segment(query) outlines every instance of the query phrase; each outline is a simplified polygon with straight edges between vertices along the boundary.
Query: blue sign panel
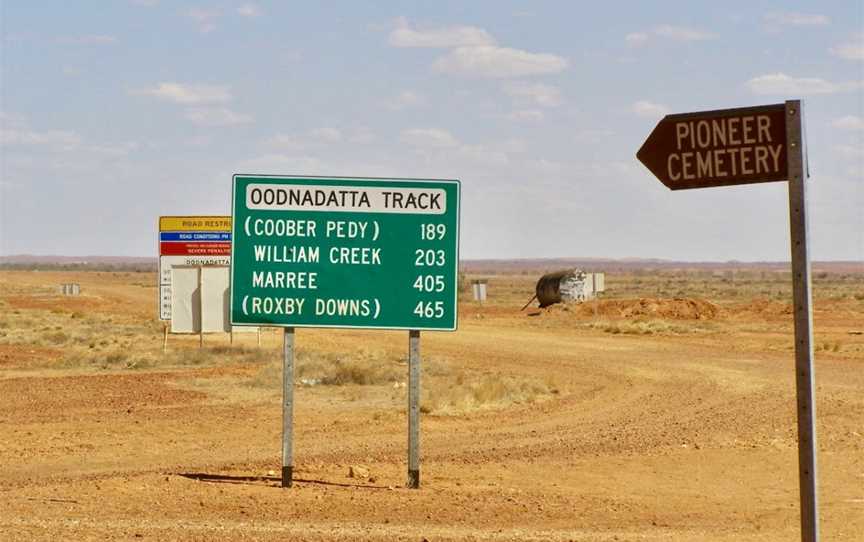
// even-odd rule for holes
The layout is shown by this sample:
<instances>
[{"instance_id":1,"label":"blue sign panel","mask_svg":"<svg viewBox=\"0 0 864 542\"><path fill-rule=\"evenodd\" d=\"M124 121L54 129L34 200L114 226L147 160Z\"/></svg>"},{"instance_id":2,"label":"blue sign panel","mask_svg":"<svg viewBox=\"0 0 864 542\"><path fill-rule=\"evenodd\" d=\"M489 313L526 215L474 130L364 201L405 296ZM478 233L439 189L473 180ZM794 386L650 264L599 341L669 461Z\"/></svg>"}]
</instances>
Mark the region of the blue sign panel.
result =
<instances>
[{"instance_id":1,"label":"blue sign panel","mask_svg":"<svg viewBox=\"0 0 864 542\"><path fill-rule=\"evenodd\" d=\"M160 232L160 241L177 241L186 242L190 241L203 242L222 242L231 241L231 232Z\"/></svg>"}]
</instances>

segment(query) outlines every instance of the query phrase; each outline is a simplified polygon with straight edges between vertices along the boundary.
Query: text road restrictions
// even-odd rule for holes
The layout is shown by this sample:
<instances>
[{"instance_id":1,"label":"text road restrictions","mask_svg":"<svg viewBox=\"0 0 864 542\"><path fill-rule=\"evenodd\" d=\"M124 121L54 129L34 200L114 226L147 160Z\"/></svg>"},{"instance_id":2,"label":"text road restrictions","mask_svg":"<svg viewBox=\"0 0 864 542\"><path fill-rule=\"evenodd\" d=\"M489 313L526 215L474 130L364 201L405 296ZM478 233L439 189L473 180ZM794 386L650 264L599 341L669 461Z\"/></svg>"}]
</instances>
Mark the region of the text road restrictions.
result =
<instances>
[{"instance_id":1,"label":"text road restrictions","mask_svg":"<svg viewBox=\"0 0 864 542\"><path fill-rule=\"evenodd\" d=\"M787 180L787 159L785 104L775 104L757 107L667 115L657 125L638 152L636 157L665 185L672 190Z\"/></svg>"},{"instance_id":2,"label":"text road restrictions","mask_svg":"<svg viewBox=\"0 0 864 542\"><path fill-rule=\"evenodd\" d=\"M806 184L808 173L803 108L800 100L790 100L785 103L748 108L668 115L661 120L637 153L637 158L671 190L788 180L794 318L796 387L798 438L801 541L818 542L819 536L817 486L817 458L815 414L815 381L813 357L811 267L809 253Z\"/></svg>"},{"instance_id":3,"label":"text road restrictions","mask_svg":"<svg viewBox=\"0 0 864 542\"><path fill-rule=\"evenodd\" d=\"M233 191L233 226L231 266L231 322L236 325L262 325L304 327L344 327L431 330L455 330L457 325L457 291L460 185L458 181L391 179L288 177L235 175Z\"/></svg>"},{"instance_id":4,"label":"text road restrictions","mask_svg":"<svg viewBox=\"0 0 864 542\"><path fill-rule=\"evenodd\" d=\"M230 265L231 235L231 216L162 216L159 220L159 235L158 239L159 259L158 279L159 283L159 311L161 320L170 320L172 296L171 285L171 270L173 266L226 265Z\"/></svg>"}]
</instances>

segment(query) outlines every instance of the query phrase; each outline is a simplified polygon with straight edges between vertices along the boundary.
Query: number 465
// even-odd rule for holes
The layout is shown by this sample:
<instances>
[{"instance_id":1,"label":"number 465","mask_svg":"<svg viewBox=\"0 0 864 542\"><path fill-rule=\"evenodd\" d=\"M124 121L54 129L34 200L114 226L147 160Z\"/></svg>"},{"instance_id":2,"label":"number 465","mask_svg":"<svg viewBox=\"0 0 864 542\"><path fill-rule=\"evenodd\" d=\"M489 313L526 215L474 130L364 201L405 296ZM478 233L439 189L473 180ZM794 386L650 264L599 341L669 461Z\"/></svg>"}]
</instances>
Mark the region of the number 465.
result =
<instances>
[{"instance_id":1,"label":"number 465","mask_svg":"<svg viewBox=\"0 0 864 542\"><path fill-rule=\"evenodd\" d=\"M428 302L419 301L413 312L421 318L441 318L444 314L444 305L442 301Z\"/></svg>"}]
</instances>

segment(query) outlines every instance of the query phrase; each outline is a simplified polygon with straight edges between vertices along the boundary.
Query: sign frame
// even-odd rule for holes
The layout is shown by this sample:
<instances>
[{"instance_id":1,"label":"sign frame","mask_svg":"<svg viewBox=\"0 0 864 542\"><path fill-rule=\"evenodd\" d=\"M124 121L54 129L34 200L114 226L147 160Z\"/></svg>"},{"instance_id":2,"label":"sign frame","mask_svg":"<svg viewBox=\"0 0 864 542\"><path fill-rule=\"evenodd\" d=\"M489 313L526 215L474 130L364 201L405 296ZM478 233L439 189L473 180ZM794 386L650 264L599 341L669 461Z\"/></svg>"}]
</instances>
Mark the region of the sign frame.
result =
<instances>
[{"instance_id":1,"label":"sign frame","mask_svg":"<svg viewBox=\"0 0 864 542\"><path fill-rule=\"evenodd\" d=\"M786 117L786 106L783 102L758 106L671 114L665 115L656 125L636 154L638 160L670 190L706 188L785 181L789 177L788 164L789 150ZM759 115L774 116L774 133L768 135L783 137L783 146L776 158L778 170L769 175L761 175L757 172L752 173L746 180L739 176L724 175L722 180L713 174L711 180L679 180L668 179L659 173L662 169L658 164L658 157L662 155L667 157L662 161L668 162L668 156L674 144L665 139L674 133L674 125L683 121L693 121L697 123L709 119L724 119L732 117L755 116ZM744 145L731 143L727 145L724 140L724 145L712 147L708 152L724 149L742 149ZM753 129L757 131L757 137L762 136L758 125ZM709 132L709 140L713 133ZM731 124L729 136L731 137Z\"/></svg>"},{"instance_id":2,"label":"sign frame","mask_svg":"<svg viewBox=\"0 0 864 542\"><path fill-rule=\"evenodd\" d=\"M232 286L232 298L230 304L230 322L232 326L260 326L290 328L362 329L382 330L419 331L436 331L453 332L458 330L458 301L459 293L458 288L461 223L461 181L457 179L382 177L333 176L311 175L279 175L244 173L233 174L231 187L232 199L231 211L232 227L232 236L230 260L230 277L229 282ZM338 181L348 181L357 182L370 181L377 183L409 184L413 183L422 184L428 183L451 184L455 186L457 196L455 203L456 207L454 212L455 226L454 236L455 242L452 270L454 279L452 304L453 318L451 327L437 327L408 325L402 326L301 323L247 322L236 321L234 310L234 288L235 280L237 237L233 235L235 228L241 227L237 215L237 190L236 185L239 178L249 179L254 178L289 181L296 180L307 180L334 181L333 186L339 186ZM327 186L313 184L309 186Z\"/></svg>"},{"instance_id":3,"label":"sign frame","mask_svg":"<svg viewBox=\"0 0 864 542\"><path fill-rule=\"evenodd\" d=\"M226 221L229 225L232 217L225 215L160 215L157 220L156 252L157 256L157 302L156 311L160 322L170 322L170 315L166 316L162 309L165 302L165 289L168 288L168 301L170 306L170 283L163 281L163 259L168 258L176 259L193 258L203 261L197 262L186 262L179 265L209 265L208 261L220 258L230 258L230 249L228 255L222 254L162 254L163 242L188 245L192 243L201 244L220 244L231 243L230 240L178 240L163 241L163 233L180 232L196 233L207 232L219 233L227 231L230 236L231 226L226 230L207 225L185 226L180 224L185 220L212 221ZM230 261L223 264L228 265Z\"/></svg>"}]
</instances>

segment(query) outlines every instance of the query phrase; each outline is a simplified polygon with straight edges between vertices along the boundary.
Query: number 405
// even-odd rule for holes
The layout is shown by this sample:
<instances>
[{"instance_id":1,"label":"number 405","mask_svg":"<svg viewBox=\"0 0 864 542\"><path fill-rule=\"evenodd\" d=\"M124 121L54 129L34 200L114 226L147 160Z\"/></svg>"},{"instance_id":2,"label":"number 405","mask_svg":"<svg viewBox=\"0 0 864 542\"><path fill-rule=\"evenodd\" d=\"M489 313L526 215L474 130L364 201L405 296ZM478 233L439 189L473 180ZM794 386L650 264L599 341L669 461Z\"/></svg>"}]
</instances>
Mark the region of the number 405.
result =
<instances>
[{"instance_id":1,"label":"number 405","mask_svg":"<svg viewBox=\"0 0 864 542\"><path fill-rule=\"evenodd\" d=\"M443 275L418 275L412 287L422 292L434 292L439 293L445 291L445 283Z\"/></svg>"}]
</instances>

